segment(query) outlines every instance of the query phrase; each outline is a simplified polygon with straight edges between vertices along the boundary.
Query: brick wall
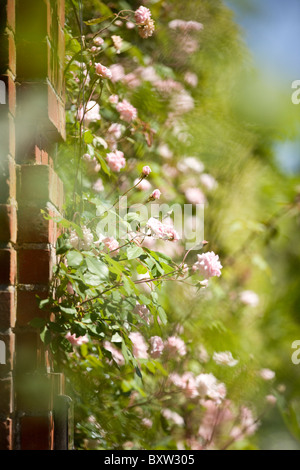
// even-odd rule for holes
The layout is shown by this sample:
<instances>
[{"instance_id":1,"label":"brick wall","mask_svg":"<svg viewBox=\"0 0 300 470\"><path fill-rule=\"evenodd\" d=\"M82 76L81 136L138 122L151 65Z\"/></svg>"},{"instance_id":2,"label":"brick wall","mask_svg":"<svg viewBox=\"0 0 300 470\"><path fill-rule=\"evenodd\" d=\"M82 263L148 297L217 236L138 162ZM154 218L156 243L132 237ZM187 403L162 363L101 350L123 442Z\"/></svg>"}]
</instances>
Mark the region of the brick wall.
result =
<instances>
[{"instance_id":1,"label":"brick wall","mask_svg":"<svg viewBox=\"0 0 300 470\"><path fill-rule=\"evenodd\" d=\"M57 236L57 229L53 221L45 220L41 213L41 208L52 215L62 210L63 200L63 186L53 168L56 143L65 138L64 93L63 66L64 62L64 0L0 0L0 449L53 449L53 393L62 393L62 375L52 373L48 353L44 349L37 332L28 325L30 319L47 314L38 309L36 295L42 298L47 296L51 279L52 267L55 262L55 243Z\"/></svg>"}]
</instances>

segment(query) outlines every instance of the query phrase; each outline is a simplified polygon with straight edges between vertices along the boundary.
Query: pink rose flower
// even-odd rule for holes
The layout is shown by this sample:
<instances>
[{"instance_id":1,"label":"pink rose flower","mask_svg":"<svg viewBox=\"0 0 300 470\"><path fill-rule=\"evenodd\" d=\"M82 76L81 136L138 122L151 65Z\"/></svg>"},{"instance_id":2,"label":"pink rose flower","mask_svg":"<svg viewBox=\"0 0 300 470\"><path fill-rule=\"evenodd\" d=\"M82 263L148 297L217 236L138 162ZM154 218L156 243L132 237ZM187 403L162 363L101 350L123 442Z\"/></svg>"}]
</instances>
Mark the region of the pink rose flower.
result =
<instances>
[{"instance_id":1,"label":"pink rose flower","mask_svg":"<svg viewBox=\"0 0 300 470\"><path fill-rule=\"evenodd\" d=\"M151 346L150 353L151 357L155 359L161 356L164 350L164 344L162 338L158 336L152 336L149 341Z\"/></svg>"},{"instance_id":2,"label":"pink rose flower","mask_svg":"<svg viewBox=\"0 0 300 470\"><path fill-rule=\"evenodd\" d=\"M112 123L108 129L108 133L116 139L119 139L121 137L122 133L122 125L117 123Z\"/></svg>"},{"instance_id":3,"label":"pink rose flower","mask_svg":"<svg viewBox=\"0 0 300 470\"><path fill-rule=\"evenodd\" d=\"M150 325L150 312L146 305L137 304L134 309L133 312L138 315L149 325Z\"/></svg>"},{"instance_id":4,"label":"pink rose flower","mask_svg":"<svg viewBox=\"0 0 300 470\"><path fill-rule=\"evenodd\" d=\"M101 37L97 36L99 37L95 37L94 40L93 39L95 45L97 46L101 46L104 42L104 41Z\"/></svg>"},{"instance_id":5,"label":"pink rose flower","mask_svg":"<svg viewBox=\"0 0 300 470\"><path fill-rule=\"evenodd\" d=\"M273 395L269 394L271 395L267 395L266 398L267 403L272 404L270 405L275 405L277 401L277 398Z\"/></svg>"},{"instance_id":6,"label":"pink rose flower","mask_svg":"<svg viewBox=\"0 0 300 470\"><path fill-rule=\"evenodd\" d=\"M108 251L108 252L112 252L111 255L113 257L118 255L119 253L119 244L117 240L115 238L111 237L107 237L102 240L104 244Z\"/></svg>"},{"instance_id":7,"label":"pink rose flower","mask_svg":"<svg viewBox=\"0 0 300 470\"><path fill-rule=\"evenodd\" d=\"M147 428L151 428L153 424L152 420L148 418L143 418L142 420L142 424Z\"/></svg>"},{"instance_id":8,"label":"pink rose flower","mask_svg":"<svg viewBox=\"0 0 300 470\"><path fill-rule=\"evenodd\" d=\"M119 99L118 95L114 94L115 95L110 95L108 99L108 101L112 104L117 104L119 100Z\"/></svg>"},{"instance_id":9,"label":"pink rose flower","mask_svg":"<svg viewBox=\"0 0 300 470\"><path fill-rule=\"evenodd\" d=\"M184 342L181 338L174 336L172 336L167 339L165 343L165 347L170 353L174 355L178 354L183 357L186 353L186 347Z\"/></svg>"},{"instance_id":10,"label":"pink rose flower","mask_svg":"<svg viewBox=\"0 0 300 470\"><path fill-rule=\"evenodd\" d=\"M119 349L114 346L113 345L113 344L108 341L106 341L103 343L103 347L110 352L111 352L113 360L120 366L124 365L125 363L123 355Z\"/></svg>"},{"instance_id":11,"label":"pink rose flower","mask_svg":"<svg viewBox=\"0 0 300 470\"><path fill-rule=\"evenodd\" d=\"M147 191L151 189L152 187L151 183L148 181L144 179L140 181L140 182L136 187L138 190L143 191ZM133 181L135 182L132 184L136 185L140 179L141 178L137 178L137 179Z\"/></svg>"},{"instance_id":12,"label":"pink rose flower","mask_svg":"<svg viewBox=\"0 0 300 470\"><path fill-rule=\"evenodd\" d=\"M103 191L104 189L103 183L101 178L98 179L94 182L93 187L92 185L94 191L98 193Z\"/></svg>"},{"instance_id":13,"label":"pink rose flower","mask_svg":"<svg viewBox=\"0 0 300 470\"><path fill-rule=\"evenodd\" d=\"M214 276L220 277L221 273L222 266L219 260L219 256L217 255L213 252L209 252L201 254L197 254L198 260L193 266L193 270L195 271L197 270L203 276L207 279Z\"/></svg>"},{"instance_id":14,"label":"pink rose flower","mask_svg":"<svg viewBox=\"0 0 300 470\"><path fill-rule=\"evenodd\" d=\"M132 332L128 335L133 344L133 353L134 357L139 358L143 358L147 359L148 358L148 354L147 352L148 346L145 341L142 335L138 332Z\"/></svg>"},{"instance_id":15,"label":"pink rose flower","mask_svg":"<svg viewBox=\"0 0 300 470\"><path fill-rule=\"evenodd\" d=\"M273 380L275 377L275 372L269 369L265 368L263 369L261 369L261 371L259 373L262 379L266 381Z\"/></svg>"},{"instance_id":16,"label":"pink rose flower","mask_svg":"<svg viewBox=\"0 0 300 470\"><path fill-rule=\"evenodd\" d=\"M260 302L258 295L254 292L250 290L244 290L246 291L242 291L239 296L242 303L251 307L257 307L259 304L259 300Z\"/></svg>"},{"instance_id":17,"label":"pink rose flower","mask_svg":"<svg viewBox=\"0 0 300 470\"><path fill-rule=\"evenodd\" d=\"M102 78L106 78L111 79L112 77L112 72L106 67L100 63L96 63L95 66L95 70L97 75L101 76Z\"/></svg>"},{"instance_id":18,"label":"pink rose flower","mask_svg":"<svg viewBox=\"0 0 300 470\"><path fill-rule=\"evenodd\" d=\"M169 409L162 409L161 413L165 418L165 419L173 421L176 425L181 426L185 425L184 424L184 420L178 413L174 412Z\"/></svg>"},{"instance_id":19,"label":"pink rose flower","mask_svg":"<svg viewBox=\"0 0 300 470\"><path fill-rule=\"evenodd\" d=\"M110 66L110 71L112 74L112 75L111 79L113 83L120 81L124 78L125 74L125 72L123 66L119 64L114 64Z\"/></svg>"},{"instance_id":20,"label":"pink rose flower","mask_svg":"<svg viewBox=\"0 0 300 470\"><path fill-rule=\"evenodd\" d=\"M202 191L198 188L189 188L185 191L185 195L189 203L196 205L199 204L205 204L206 200L205 196Z\"/></svg>"},{"instance_id":21,"label":"pink rose flower","mask_svg":"<svg viewBox=\"0 0 300 470\"><path fill-rule=\"evenodd\" d=\"M161 194L160 190L159 189L155 189L152 193L150 197L151 198L155 200L158 200L160 198Z\"/></svg>"},{"instance_id":22,"label":"pink rose flower","mask_svg":"<svg viewBox=\"0 0 300 470\"><path fill-rule=\"evenodd\" d=\"M76 337L76 333L72 335L69 331L65 336L65 337L71 344L76 346L80 346L89 342L89 340L87 336L82 336Z\"/></svg>"},{"instance_id":23,"label":"pink rose flower","mask_svg":"<svg viewBox=\"0 0 300 470\"><path fill-rule=\"evenodd\" d=\"M100 107L99 104L92 100L87 103L85 109L81 106L78 110L77 115L77 120L81 121L83 118L83 114L84 116L84 121L87 125L91 122L97 121L101 119L100 111Z\"/></svg>"},{"instance_id":24,"label":"pink rose flower","mask_svg":"<svg viewBox=\"0 0 300 470\"><path fill-rule=\"evenodd\" d=\"M125 121L129 123L137 118L137 112L136 108L131 105L128 101L124 99L123 101L117 104L116 108L117 110L120 114L120 118Z\"/></svg>"},{"instance_id":25,"label":"pink rose flower","mask_svg":"<svg viewBox=\"0 0 300 470\"><path fill-rule=\"evenodd\" d=\"M90 155L86 153L82 157L85 162L87 166L87 169L89 173L96 173L100 171L101 167L101 166L98 161L95 157L91 157Z\"/></svg>"},{"instance_id":26,"label":"pink rose flower","mask_svg":"<svg viewBox=\"0 0 300 470\"><path fill-rule=\"evenodd\" d=\"M144 25L147 21L151 19L151 13L149 9L143 6L140 6L135 12L135 20L137 25Z\"/></svg>"},{"instance_id":27,"label":"pink rose flower","mask_svg":"<svg viewBox=\"0 0 300 470\"><path fill-rule=\"evenodd\" d=\"M119 172L121 169L125 167L126 163L123 152L118 150L116 150L113 152L108 153L106 157L107 163L111 170L115 172Z\"/></svg>"},{"instance_id":28,"label":"pink rose flower","mask_svg":"<svg viewBox=\"0 0 300 470\"><path fill-rule=\"evenodd\" d=\"M152 217L148 220L147 225L147 227L151 230L152 234L158 237L158 238L167 239L173 241L178 241L179 239L179 235L171 224L164 224L157 219L156 219Z\"/></svg>"},{"instance_id":29,"label":"pink rose flower","mask_svg":"<svg viewBox=\"0 0 300 470\"><path fill-rule=\"evenodd\" d=\"M149 175L151 172L151 168L148 166L144 166L142 170L142 174L146 176L150 176Z\"/></svg>"},{"instance_id":30,"label":"pink rose flower","mask_svg":"<svg viewBox=\"0 0 300 470\"><path fill-rule=\"evenodd\" d=\"M126 22L126 28L129 29L133 29L135 28L135 24L131 21L127 21L129 22Z\"/></svg>"}]
</instances>

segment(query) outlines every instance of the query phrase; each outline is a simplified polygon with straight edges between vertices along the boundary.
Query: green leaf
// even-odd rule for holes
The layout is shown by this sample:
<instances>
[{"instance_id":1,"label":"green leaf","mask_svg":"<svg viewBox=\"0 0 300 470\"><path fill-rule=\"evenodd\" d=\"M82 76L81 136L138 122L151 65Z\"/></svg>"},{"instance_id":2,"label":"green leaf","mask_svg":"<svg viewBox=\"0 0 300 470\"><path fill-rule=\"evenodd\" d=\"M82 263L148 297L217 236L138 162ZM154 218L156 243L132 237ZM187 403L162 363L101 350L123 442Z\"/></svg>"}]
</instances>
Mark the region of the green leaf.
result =
<instances>
[{"instance_id":1,"label":"green leaf","mask_svg":"<svg viewBox=\"0 0 300 470\"><path fill-rule=\"evenodd\" d=\"M47 306L50 302L50 299L47 298L47 299L40 300L39 304L39 308L42 309Z\"/></svg>"},{"instance_id":2,"label":"green leaf","mask_svg":"<svg viewBox=\"0 0 300 470\"><path fill-rule=\"evenodd\" d=\"M161 306L159 306L157 311L160 319L165 326L167 323L167 318L166 314L164 310Z\"/></svg>"},{"instance_id":3,"label":"green leaf","mask_svg":"<svg viewBox=\"0 0 300 470\"><path fill-rule=\"evenodd\" d=\"M42 331L41 330L40 337L42 341L45 345L49 344L51 340L51 333L49 329L45 326L43 330Z\"/></svg>"},{"instance_id":4,"label":"green leaf","mask_svg":"<svg viewBox=\"0 0 300 470\"><path fill-rule=\"evenodd\" d=\"M86 262L88 269L92 274L96 275L99 279L104 280L108 280L109 276L109 270L106 264L103 262L94 258L86 258Z\"/></svg>"},{"instance_id":5,"label":"green leaf","mask_svg":"<svg viewBox=\"0 0 300 470\"><path fill-rule=\"evenodd\" d=\"M39 318L37 317L33 319L28 324L34 328L43 328L47 322L47 320L43 318Z\"/></svg>"},{"instance_id":6,"label":"green leaf","mask_svg":"<svg viewBox=\"0 0 300 470\"><path fill-rule=\"evenodd\" d=\"M139 300L143 303L141 304L147 305L151 304L151 300L147 297L142 294L140 295L139 296Z\"/></svg>"},{"instance_id":7,"label":"green leaf","mask_svg":"<svg viewBox=\"0 0 300 470\"><path fill-rule=\"evenodd\" d=\"M66 256L68 264L71 267L78 267L81 263L83 259L83 257L80 252L73 250L72 249Z\"/></svg>"},{"instance_id":8,"label":"green leaf","mask_svg":"<svg viewBox=\"0 0 300 470\"><path fill-rule=\"evenodd\" d=\"M83 138L84 136L84 142L88 144L92 143L94 138L93 134L92 134L89 130L85 132Z\"/></svg>"},{"instance_id":9,"label":"green leaf","mask_svg":"<svg viewBox=\"0 0 300 470\"><path fill-rule=\"evenodd\" d=\"M71 307L64 307L60 305L59 307L62 312L68 315L75 315L77 314L77 310L73 307L69 308Z\"/></svg>"},{"instance_id":10,"label":"green leaf","mask_svg":"<svg viewBox=\"0 0 300 470\"><path fill-rule=\"evenodd\" d=\"M123 279L123 285L126 292L129 296L133 294L134 294L135 290L135 286L133 282L129 278L124 276Z\"/></svg>"},{"instance_id":11,"label":"green leaf","mask_svg":"<svg viewBox=\"0 0 300 470\"><path fill-rule=\"evenodd\" d=\"M122 337L119 335L120 334L116 332L112 337L111 340L111 342L115 343L119 343L123 341Z\"/></svg>"},{"instance_id":12,"label":"green leaf","mask_svg":"<svg viewBox=\"0 0 300 470\"><path fill-rule=\"evenodd\" d=\"M99 276L92 274L88 272L89 273L84 274L83 278L85 283L90 286L95 287L96 287L103 283L103 280L100 279Z\"/></svg>"},{"instance_id":13,"label":"green leaf","mask_svg":"<svg viewBox=\"0 0 300 470\"><path fill-rule=\"evenodd\" d=\"M139 264L136 269L139 274L146 274L148 271L146 267L140 264Z\"/></svg>"},{"instance_id":14,"label":"green leaf","mask_svg":"<svg viewBox=\"0 0 300 470\"><path fill-rule=\"evenodd\" d=\"M100 154L99 152L96 152L99 160L100 160L101 168L104 172L106 174L109 176L111 175L111 171L108 166L105 160Z\"/></svg>"},{"instance_id":15,"label":"green leaf","mask_svg":"<svg viewBox=\"0 0 300 470\"><path fill-rule=\"evenodd\" d=\"M144 254L144 250L140 247L136 246L132 246L128 248L127 249L127 256L128 260L130 260L135 259Z\"/></svg>"}]
</instances>

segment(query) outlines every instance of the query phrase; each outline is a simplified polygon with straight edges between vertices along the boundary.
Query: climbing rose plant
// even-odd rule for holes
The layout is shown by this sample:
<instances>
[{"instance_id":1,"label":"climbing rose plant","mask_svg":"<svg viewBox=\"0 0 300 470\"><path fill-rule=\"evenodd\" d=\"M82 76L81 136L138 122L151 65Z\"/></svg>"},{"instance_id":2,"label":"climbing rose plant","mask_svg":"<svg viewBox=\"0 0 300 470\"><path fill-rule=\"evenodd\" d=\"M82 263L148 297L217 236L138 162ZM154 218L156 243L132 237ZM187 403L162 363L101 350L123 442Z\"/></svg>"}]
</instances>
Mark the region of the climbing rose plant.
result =
<instances>
[{"instance_id":1,"label":"climbing rose plant","mask_svg":"<svg viewBox=\"0 0 300 470\"><path fill-rule=\"evenodd\" d=\"M91 19L80 16L79 4L71 2L66 33L67 141L59 150L58 169L65 183L67 201L64 215L58 214L55 219L61 229L57 244L57 260L50 297L40 301L40 307L52 311L51 321L36 319L31 324L41 328L41 338L52 353L59 369L64 368L75 404L77 448L119 449L144 448L194 449L226 448L252 436L260 424L255 409L247 403L230 397L226 382L244 373L239 360L231 351L217 349L211 357L202 344L192 339L184 324L190 313L183 312L184 321L174 319L165 296L177 290L195 304L210 296L226 271L219 257L204 240L187 250L185 236L176 230L174 212L164 209L156 213L152 209L162 202L169 207L173 201L180 205L189 204L193 209L187 225L196 223L196 205L209 207L209 199L218 186L216 179L207 172L198 156L183 156L178 150L190 137L184 120L195 108L194 94L199 76L193 71L192 56L203 44L202 34L206 26L190 17L186 20L175 18L165 2L152 7L162 15L154 19L150 8L130 2L121 2L119 11L99 1L100 14ZM170 60L164 61L155 48L155 34L167 35L177 48ZM257 381L273 381L272 371L264 371ZM269 394L269 404L276 398Z\"/></svg>"}]
</instances>

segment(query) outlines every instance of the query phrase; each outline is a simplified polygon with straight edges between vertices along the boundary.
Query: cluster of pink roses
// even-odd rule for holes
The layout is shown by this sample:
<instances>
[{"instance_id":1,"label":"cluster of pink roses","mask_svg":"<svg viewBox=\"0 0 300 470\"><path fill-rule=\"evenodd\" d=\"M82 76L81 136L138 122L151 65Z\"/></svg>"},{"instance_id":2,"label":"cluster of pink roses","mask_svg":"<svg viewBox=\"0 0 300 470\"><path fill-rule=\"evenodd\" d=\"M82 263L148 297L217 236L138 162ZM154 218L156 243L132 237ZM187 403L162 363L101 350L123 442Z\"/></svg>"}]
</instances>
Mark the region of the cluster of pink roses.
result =
<instances>
[{"instance_id":1,"label":"cluster of pink roses","mask_svg":"<svg viewBox=\"0 0 300 470\"><path fill-rule=\"evenodd\" d=\"M154 30L155 28L153 19L151 17L151 13L149 9L143 6L140 6L135 12L135 21L139 28L139 33L142 38L147 38L153 35Z\"/></svg>"},{"instance_id":2,"label":"cluster of pink roses","mask_svg":"<svg viewBox=\"0 0 300 470\"><path fill-rule=\"evenodd\" d=\"M115 152L111 152L106 155L106 160L108 165L112 171L116 172L120 172L121 169L125 167L126 163L123 152L118 150L113 151Z\"/></svg>"},{"instance_id":3,"label":"cluster of pink roses","mask_svg":"<svg viewBox=\"0 0 300 470\"><path fill-rule=\"evenodd\" d=\"M157 219L153 217L151 217L148 221L146 225L150 229L152 236L155 236L159 238L168 240L173 241L177 241L180 239L178 234L174 228L171 224L165 224L161 222Z\"/></svg>"}]
</instances>

